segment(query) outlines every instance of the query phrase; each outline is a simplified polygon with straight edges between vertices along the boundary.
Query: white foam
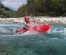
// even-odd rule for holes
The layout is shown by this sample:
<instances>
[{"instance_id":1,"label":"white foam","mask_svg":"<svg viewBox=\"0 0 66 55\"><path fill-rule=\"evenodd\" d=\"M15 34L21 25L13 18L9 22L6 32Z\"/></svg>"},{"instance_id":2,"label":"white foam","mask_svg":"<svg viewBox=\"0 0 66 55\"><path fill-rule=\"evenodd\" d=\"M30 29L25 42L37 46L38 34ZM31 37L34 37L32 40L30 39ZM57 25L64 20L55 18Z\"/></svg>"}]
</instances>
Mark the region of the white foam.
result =
<instances>
[{"instance_id":1,"label":"white foam","mask_svg":"<svg viewBox=\"0 0 66 55\"><path fill-rule=\"evenodd\" d=\"M0 27L0 33L9 33L10 31L2 27Z\"/></svg>"},{"instance_id":2,"label":"white foam","mask_svg":"<svg viewBox=\"0 0 66 55\"><path fill-rule=\"evenodd\" d=\"M53 28L53 29L51 28L48 30L48 32L47 32L48 34L64 34L65 33L66 34L66 30L64 28L63 29L60 29L61 27L60 28ZM59 29L59 30L58 30Z\"/></svg>"},{"instance_id":3,"label":"white foam","mask_svg":"<svg viewBox=\"0 0 66 55\"><path fill-rule=\"evenodd\" d=\"M29 35L38 34L38 32L31 30L28 31L21 35Z\"/></svg>"},{"instance_id":4,"label":"white foam","mask_svg":"<svg viewBox=\"0 0 66 55\"><path fill-rule=\"evenodd\" d=\"M64 34L66 37L66 28L64 28Z\"/></svg>"}]
</instances>

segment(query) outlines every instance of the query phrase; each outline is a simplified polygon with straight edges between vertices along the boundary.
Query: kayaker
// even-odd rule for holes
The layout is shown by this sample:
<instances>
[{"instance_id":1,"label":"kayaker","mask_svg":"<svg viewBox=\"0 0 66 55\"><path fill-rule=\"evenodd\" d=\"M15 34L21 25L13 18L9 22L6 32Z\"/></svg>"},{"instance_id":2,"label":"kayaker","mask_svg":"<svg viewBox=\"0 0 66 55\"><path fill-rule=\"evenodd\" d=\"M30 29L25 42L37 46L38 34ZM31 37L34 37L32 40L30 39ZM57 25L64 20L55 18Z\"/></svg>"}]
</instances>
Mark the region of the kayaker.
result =
<instances>
[{"instance_id":1,"label":"kayaker","mask_svg":"<svg viewBox=\"0 0 66 55\"><path fill-rule=\"evenodd\" d=\"M46 32L50 27L50 25L44 25L46 24L42 25L37 25L36 23L30 22L29 16L24 16L24 24L23 22L24 26L21 30L20 28L16 30L16 34L17 33L25 32L29 30L34 30L38 32Z\"/></svg>"},{"instance_id":2,"label":"kayaker","mask_svg":"<svg viewBox=\"0 0 66 55\"><path fill-rule=\"evenodd\" d=\"M35 29L33 26L38 26L38 24L34 22L30 22L30 20L29 16L24 16L24 21L26 21L22 24L26 25L22 28L24 29L26 29L24 30L31 28L29 29L33 29L34 28ZM35 21L35 20L34 19L34 21Z\"/></svg>"},{"instance_id":3,"label":"kayaker","mask_svg":"<svg viewBox=\"0 0 66 55\"><path fill-rule=\"evenodd\" d=\"M24 16L24 19L25 23L29 24L30 23L29 16Z\"/></svg>"},{"instance_id":4,"label":"kayaker","mask_svg":"<svg viewBox=\"0 0 66 55\"><path fill-rule=\"evenodd\" d=\"M26 29L30 27L30 23L29 16L24 16L24 23L22 24L26 25L22 28L25 29Z\"/></svg>"}]
</instances>

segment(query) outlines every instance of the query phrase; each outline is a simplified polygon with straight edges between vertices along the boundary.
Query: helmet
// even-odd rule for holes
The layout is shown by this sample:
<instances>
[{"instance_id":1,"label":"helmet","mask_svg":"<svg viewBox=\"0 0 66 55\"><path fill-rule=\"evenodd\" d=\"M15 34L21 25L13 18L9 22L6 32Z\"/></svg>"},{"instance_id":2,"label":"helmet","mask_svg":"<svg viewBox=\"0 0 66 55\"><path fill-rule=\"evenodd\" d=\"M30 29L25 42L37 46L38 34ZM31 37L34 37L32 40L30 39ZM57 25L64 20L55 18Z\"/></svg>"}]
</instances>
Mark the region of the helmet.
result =
<instances>
[{"instance_id":1,"label":"helmet","mask_svg":"<svg viewBox=\"0 0 66 55\"><path fill-rule=\"evenodd\" d=\"M27 23L31 22L29 20L29 16L24 16L24 21Z\"/></svg>"},{"instance_id":2,"label":"helmet","mask_svg":"<svg viewBox=\"0 0 66 55\"><path fill-rule=\"evenodd\" d=\"M24 19L29 19L29 16L24 16Z\"/></svg>"}]
</instances>

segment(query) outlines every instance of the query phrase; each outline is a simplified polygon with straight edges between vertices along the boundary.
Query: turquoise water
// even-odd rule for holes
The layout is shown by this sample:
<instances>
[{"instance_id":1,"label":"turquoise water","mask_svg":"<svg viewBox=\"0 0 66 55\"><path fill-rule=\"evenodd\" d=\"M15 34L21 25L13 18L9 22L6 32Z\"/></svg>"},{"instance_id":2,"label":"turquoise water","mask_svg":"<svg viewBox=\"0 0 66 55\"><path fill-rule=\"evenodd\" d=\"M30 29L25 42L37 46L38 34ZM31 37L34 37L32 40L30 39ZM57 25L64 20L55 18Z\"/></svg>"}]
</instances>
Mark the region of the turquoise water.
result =
<instances>
[{"instance_id":1,"label":"turquoise water","mask_svg":"<svg viewBox=\"0 0 66 55\"><path fill-rule=\"evenodd\" d=\"M66 55L66 26L62 25L64 26L56 25L51 25L51 29L46 33L37 33L36 35L36 32L30 31L24 34L16 34L15 31L16 28L23 27L21 25L15 24L1 24L0 29L0 55Z\"/></svg>"}]
</instances>

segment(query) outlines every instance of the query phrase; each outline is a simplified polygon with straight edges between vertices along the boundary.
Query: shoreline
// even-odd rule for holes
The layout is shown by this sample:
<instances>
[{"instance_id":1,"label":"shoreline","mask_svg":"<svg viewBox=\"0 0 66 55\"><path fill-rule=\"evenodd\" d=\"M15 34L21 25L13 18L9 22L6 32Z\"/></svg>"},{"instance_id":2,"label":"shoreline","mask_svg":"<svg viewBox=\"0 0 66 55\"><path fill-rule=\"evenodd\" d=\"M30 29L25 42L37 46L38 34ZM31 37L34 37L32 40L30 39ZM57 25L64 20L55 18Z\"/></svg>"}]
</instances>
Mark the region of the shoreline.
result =
<instances>
[{"instance_id":1,"label":"shoreline","mask_svg":"<svg viewBox=\"0 0 66 55\"><path fill-rule=\"evenodd\" d=\"M49 23L59 23L66 24L66 17L34 17L34 21L40 23L48 22ZM0 18L0 23L13 23L24 22L23 17L19 17L21 18ZM33 18L31 18L30 19L33 23Z\"/></svg>"}]
</instances>

